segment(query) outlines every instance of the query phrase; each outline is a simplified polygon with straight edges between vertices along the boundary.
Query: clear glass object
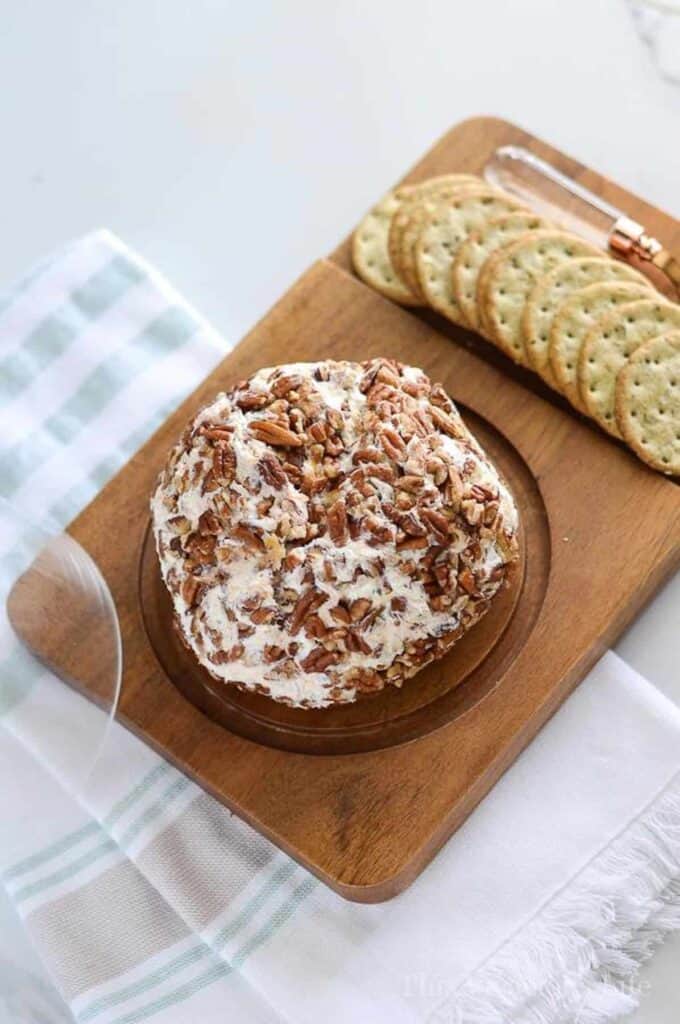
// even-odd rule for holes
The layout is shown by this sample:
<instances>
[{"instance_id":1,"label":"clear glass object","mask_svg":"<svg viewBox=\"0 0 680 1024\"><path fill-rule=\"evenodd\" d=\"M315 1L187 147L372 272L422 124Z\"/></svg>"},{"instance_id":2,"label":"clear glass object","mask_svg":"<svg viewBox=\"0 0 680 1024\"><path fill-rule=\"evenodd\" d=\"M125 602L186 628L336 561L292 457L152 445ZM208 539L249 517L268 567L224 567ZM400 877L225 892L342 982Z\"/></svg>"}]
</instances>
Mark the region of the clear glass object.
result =
<instances>
[{"instance_id":1,"label":"clear glass object","mask_svg":"<svg viewBox=\"0 0 680 1024\"><path fill-rule=\"evenodd\" d=\"M589 241L596 246L625 260L648 277L658 290L673 301L680 301L680 261L641 225L619 209L523 147L508 145L495 150L484 169L484 176L492 184L516 196L527 206L546 218Z\"/></svg>"},{"instance_id":2,"label":"clear glass object","mask_svg":"<svg viewBox=\"0 0 680 1024\"><path fill-rule=\"evenodd\" d=\"M75 795L82 793L105 742L119 697L122 667L121 637L115 606L105 580L93 559L71 536L56 527L37 525L0 497L0 725L13 734Z\"/></svg>"},{"instance_id":3,"label":"clear glass object","mask_svg":"<svg viewBox=\"0 0 680 1024\"><path fill-rule=\"evenodd\" d=\"M611 232L617 220L624 216L623 212L581 186L549 164L522 147L510 145L498 148L484 167L484 175L490 183L516 196L542 216L562 225L600 248L607 249Z\"/></svg>"}]
</instances>

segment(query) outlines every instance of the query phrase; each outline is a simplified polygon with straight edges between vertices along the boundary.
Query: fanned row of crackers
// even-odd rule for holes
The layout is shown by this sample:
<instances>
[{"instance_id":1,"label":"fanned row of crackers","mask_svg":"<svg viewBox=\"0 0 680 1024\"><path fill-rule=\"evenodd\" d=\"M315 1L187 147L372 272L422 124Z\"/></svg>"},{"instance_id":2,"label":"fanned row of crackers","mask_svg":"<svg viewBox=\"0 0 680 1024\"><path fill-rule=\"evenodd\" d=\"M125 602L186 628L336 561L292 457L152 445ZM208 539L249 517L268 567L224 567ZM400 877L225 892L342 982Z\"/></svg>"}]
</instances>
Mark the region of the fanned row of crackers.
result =
<instances>
[{"instance_id":1,"label":"fanned row of crackers","mask_svg":"<svg viewBox=\"0 0 680 1024\"><path fill-rule=\"evenodd\" d=\"M517 199L470 174L449 174L389 192L366 216L353 235L353 266L363 280L385 296L407 307L429 306L453 322L478 331L518 364L530 369L613 436L624 439L642 460L663 473L680 475L680 306L665 299L641 273L524 207Z\"/></svg>"}]
</instances>

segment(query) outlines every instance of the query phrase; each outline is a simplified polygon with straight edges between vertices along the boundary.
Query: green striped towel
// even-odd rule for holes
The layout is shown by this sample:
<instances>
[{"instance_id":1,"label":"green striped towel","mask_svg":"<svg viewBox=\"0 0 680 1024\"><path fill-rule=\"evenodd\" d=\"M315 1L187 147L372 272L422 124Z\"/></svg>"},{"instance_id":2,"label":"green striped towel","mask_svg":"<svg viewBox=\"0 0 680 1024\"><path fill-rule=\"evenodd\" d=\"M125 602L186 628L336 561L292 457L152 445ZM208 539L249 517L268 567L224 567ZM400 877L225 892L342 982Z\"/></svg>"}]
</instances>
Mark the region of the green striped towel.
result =
<instances>
[{"instance_id":1,"label":"green striped towel","mask_svg":"<svg viewBox=\"0 0 680 1024\"><path fill-rule=\"evenodd\" d=\"M340 899L116 724L87 787L76 798L59 766L64 733L40 671L7 642L0 667L0 868L4 885L61 996L28 974L10 974L10 960L0 956L0 1019L107 1024L198 1022L413 1024L429 1020L483 1024L613 1019L636 1005L631 981L640 960L680 918L680 712L611 653L606 657L410 890L386 905L360 907ZM160 276L107 232L99 232L70 245L39 267L0 302L0 492L17 507L65 525L215 363L225 347L211 329Z\"/></svg>"}]
</instances>

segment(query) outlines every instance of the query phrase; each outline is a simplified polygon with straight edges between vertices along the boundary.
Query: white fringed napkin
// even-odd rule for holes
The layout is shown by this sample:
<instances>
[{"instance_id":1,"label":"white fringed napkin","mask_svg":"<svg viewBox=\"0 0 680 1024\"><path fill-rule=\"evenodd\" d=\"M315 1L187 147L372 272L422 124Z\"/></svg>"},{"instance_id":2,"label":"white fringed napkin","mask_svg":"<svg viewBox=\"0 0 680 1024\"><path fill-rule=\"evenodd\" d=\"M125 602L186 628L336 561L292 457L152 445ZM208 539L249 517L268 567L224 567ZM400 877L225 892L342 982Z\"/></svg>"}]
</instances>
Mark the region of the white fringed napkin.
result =
<instances>
[{"instance_id":1,"label":"white fringed napkin","mask_svg":"<svg viewBox=\"0 0 680 1024\"><path fill-rule=\"evenodd\" d=\"M59 779L60 736L44 673L35 673L11 650L3 651L0 673L0 810L3 827L0 864L4 884L73 1016L81 1023L132 1024L142 1020L310 1024L449 1022L535 1024L608 1021L635 1007L635 969L669 930L680 927L680 711L615 656L608 653L410 890L385 905L361 906L342 901L116 724L84 796L76 800ZM0 303L0 490L19 508L39 508L64 525L135 450L175 403L205 375L222 353L215 334L158 275L108 233L98 233L70 246L36 271ZM56 1007L40 1019L64 1020ZM12 1020L21 1020L15 990ZM30 448L40 459L21 458Z\"/></svg>"}]
</instances>

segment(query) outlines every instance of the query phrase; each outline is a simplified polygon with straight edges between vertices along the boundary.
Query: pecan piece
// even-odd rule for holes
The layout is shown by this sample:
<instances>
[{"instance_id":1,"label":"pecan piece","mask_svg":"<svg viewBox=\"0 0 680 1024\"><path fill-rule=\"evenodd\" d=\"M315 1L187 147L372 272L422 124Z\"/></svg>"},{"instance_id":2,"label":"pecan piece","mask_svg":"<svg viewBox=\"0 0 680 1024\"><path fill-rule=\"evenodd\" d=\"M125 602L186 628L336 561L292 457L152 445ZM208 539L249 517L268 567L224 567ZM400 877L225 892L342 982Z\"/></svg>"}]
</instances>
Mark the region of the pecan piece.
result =
<instances>
[{"instance_id":1,"label":"pecan piece","mask_svg":"<svg viewBox=\"0 0 680 1024\"><path fill-rule=\"evenodd\" d=\"M250 615L250 619L254 624L258 625L271 622L274 618L276 611L272 608L262 607L254 610Z\"/></svg>"},{"instance_id":2,"label":"pecan piece","mask_svg":"<svg viewBox=\"0 0 680 1024\"><path fill-rule=\"evenodd\" d=\"M340 656L338 652L328 651L322 647L317 647L312 650L300 664L303 669L307 672L322 672L339 660Z\"/></svg>"},{"instance_id":3,"label":"pecan piece","mask_svg":"<svg viewBox=\"0 0 680 1024\"><path fill-rule=\"evenodd\" d=\"M200 580L193 576L189 576L182 582L181 595L183 599L190 608L194 607L198 604L205 589Z\"/></svg>"},{"instance_id":4,"label":"pecan piece","mask_svg":"<svg viewBox=\"0 0 680 1024\"><path fill-rule=\"evenodd\" d=\"M431 432L432 428L432 424L424 410L417 408L413 413L413 417L419 436L424 437L428 436Z\"/></svg>"},{"instance_id":5,"label":"pecan piece","mask_svg":"<svg viewBox=\"0 0 680 1024\"><path fill-rule=\"evenodd\" d=\"M261 474L265 482L276 489L280 489L287 483L287 477L278 459L273 454L268 452L263 456L258 465Z\"/></svg>"},{"instance_id":6,"label":"pecan piece","mask_svg":"<svg viewBox=\"0 0 680 1024\"><path fill-rule=\"evenodd\" d=\"M406 474L397 480L396 487L414 493L420 491L424 485L424 481L422 477L414 474Z\"/></svg>"},{"instance_id":7,"label":"pecan piece","mask_svg":"<svg viewBox=\"0 0 680 1024\"><path fill-rule=\"evenodd\" d=\"M475 594L477 589L474 576L470 569L466 567L459 572L458 577L459 586L469 594Z\"/></svg>"},{"instance_id":8,"label":"pecan piece","mask_svg":"<svg viewBox=\"0 0 680 1024\"><path fill-rule=\"evenodd\" d=\"M283 649L275 645L265 645L263 653L264 659L266 662L271 663L280 659L284 654Z\"/></svg>"},{"instance_id":9,"label":"pecan piece","mask_svg":"<svg viewBox=\"0 0 680 1024\"><path fill-rule=\"evenodd\" d=\"M499 501L492 501L487 506L484 512L483 519L484 526L493 526L499 511Z\"/></svg>"},{"instance_id":10,"label":"pecan piece","mask_svg":"<svg viewBox=\"0 0 680 1024\"><path fill-rule=\"evenodd\" d=\"M447 590L449 586L450 576L450 571L449 566L445 563L439 563L433 568L434 575L439 586L443 591Z\"/></svg>"},{"instance_id":11,"label":"pecan piece","mask_svg":"<svg viewBox=\"0 0 680 1024\"><path fill-rule=\"evenodd\" d=\"M374 364L371 368L366 371L359 385L359 390L365 394L371 389L375 381L380 368L379 364Z\"/></svg>"},{"instance_id":12,"label":"pecan piece","mask_svg":"<svg viewBox=\"0 0 680 1024\"><path fill-rule=\"evenodd\" d=\"M325 423L322 421L311 424L308 431L310 437L317 443L323 443L327 438L327 431Z\"/></svg>"},{"instance_id":13,"label":"pecan piece","mask_svg":"<svg viewBox=\"0 0 680 1024\"><path fill-rule=\"evenodd\" d=\"M213 451L212 466L212 472L217 480L227 481L232 480L236 470L236 456L232 449L224 442L218 442L215 446Z\"/></svg>"},{"instance_id":14,"label":"pecan piece","mask_svg":"<svg viewBox=\"0 0 680 1024\"><path fill-rule=\"evenodd\" d=\"M235 399L236 405L241 409L245 411L260 409L267 404L269 397L266 392L261 392L247 391Z\"/></svg>"},{"instance_id":15,"label":"pecan piece","mask_svg":"<svg viewBox=\"0 0 680 1024\"><path fill-rule=\"evenodd\" d=\"M398 612L402 612L406 610L407 603L405 598L400 596L396 596L391 598L390 606L392 610Z\"/></svg>"},{"instance_id":16,"label":"pecan piece","mask_svg":"<svg viewBox=\"0 0 680 1024\"><path fill-rule=\"evenodd\" d=\"M216 537L211 534L192 533L186 541L186 550L197 563L207 563L212 561L216 544Z\"/></svg>"},{"instance_id":17,"label":"pecan piece","mask_svg":"<svg viewBox=\"0 0 680 1024\"><path fill-rule=\"evenodd\" d=\"M327 515L328 532L331 539L337 546L342 546L346 544L349 538L347 514L344 498L337 499L329 509Z\"/></svg>"},{"instance_id":18,"label":"pecan piece","mask_svg":"<svg viewBox=\"0 0 680 1024\"><path fill-rule=\"evenodd\" d=\"M253 420L249 425L251 431L257 439L273 446L292 447L301 447L304 443L303 438L287 428L271 420Z\"/></svg>"},{"instance_id":19,"label":"pecan piece","mask_svg":"<svg viewBox=\"0 0 680 1024\"><path fill-rule=\"evenodd\" d=\"M429 397L430 401L433 405L445 408L451 408L451 400L441 384L438 383L433 385Z\"/></svg>"},{"instance_id":20,"label":"pecan piece","mask_svg":"<svg viewBox=\"0 0 680 1024\"><path fill-rule=\"evenodd\" d=\"M428 547L428 541L426 536L411 536L399 541L396 546L398 552L410 550L422 549Z\"/></svg>"},{"instance_id":21,"label":"pecan piece","mask_svg":"<svg viewBox=\"0 0 680 1024\"><path fill-rule=\"evenodd\" d=\"M408 395L414 398L419 398L428 393L429 386L423 382L424 383L417 383L412 381L402 380L401 382L401 389Z\"/></svg>"},{"instance_id":22,"label":"pecan piece","mask_svg":"<svg viewBox=\"0 0 680 1024\"><path fill-rule=\"evenodd\" d=\"M483 505L473 500L465 500L461 502L461 509L467 520L470 525L475 526L479 525L482 520L484 509Z\"/></svg>"},{"instance_id":23,"label":"pecan piece","mask_svg":"<svg viewBox=\"0 0 680 1024\"><path fill-rule=\"evenodd\" d=\"M360 538L361 534L361 520L353 517L349 517L348 522L349 534L352 540L356 540Z\"/></svg>"},{"instance_id":24,"label":"pecan piece","mask_svg":"<svg viewBox=\"0 0 680 1024\"><path fill-rule=\"evenodd\" d=\"M303 481L303 473L299 467L289 462L285 462L282 467L283 470L289 479L294 485L299 486Z\"/></svg>"},{"instance_id":25,"label":"pecan piece","mask_svg":"<svg viewBox=\"0 0 680 1024\"><path fill-rule=\"evenodd\" d=\"M379 368L375 378L378 381L382 383L388 384L394 387L400 387L401 383L399 375L386 363L382 363Z\"/></svg>"},{"instance_id":26,"label":"pecan piece","mask_svg":"<svg viewBox=\"0 0 680 1024\"><path fill-rule=\"evenodd\" d=\"M214 512L208 509L203 512L199 518L198 523L199 532L203 535L216 534L220 531L220 522Z\"/></svg>"},{"instance_id":27,"label":"pecan piece","mask_svg":"<svg viewBox=\"0 0 680 1024\"><path fill-rule=\"evenodd\" d=\"M362 670L356 678L355 686L358 691L366 693L378 691L383 688L383 680L378 672L369 670Z\"/></svg>"},{"instance_id":28,"label":"pecan piece","mask_svg":"<svg viewBox=\"0 0 680 1024\"><path fill-rule=\"evenodd\" d=\"M344 625L349 625L351 621L350 614L346 608L341 605L337 605L332 609L330 614L336 621L341 623Z\"/></svg>"},{"instance_id":29,"label":"pecan piece","mask_svg":"<svg viewBox=\"0 0 680 1024\"><path fill-rule=\"evenodd\" d=\"M398 394L392 386L377 381L370 389L366 396L366 400L369 407L372 406L376 407L383 403L387 403L389 408L381 413L384 419L385 413L395 412L397 407Z\"/></svg>"},{"instance_id":30,"label":"pecan piece","mask_svg":"<svg viewBox=\"0 0 680 1024\"><path fill-rule=\"evenodd\" d=\"M477 484L473 484L470 488L469 495L475 500L481 502L485 502L490 500L495 497L494 493L484 486Z\"/></svg>"},{"instance_id":31,"label":"pecan piece","mask_svg":"<svg viewBox=\"0 0 680 1024\"><path fill-rule=\"evenodd\" d=\"M262 552L264 549L264 545L260 537L250 528L244 525L240 525L233 528L231 532L232 537L240 541L251 550L257 552Z\"/></svg>"},{"instance_id":32,"label":"pecan piece","mask_svg":"<svg viewBox=\"0 0 680 1024\"><path fill-rule=\"evenodd\" d=\"M411 494L405 491L399 491L395 499L397 508L402 511L412 509L416 504L416 498Z\"/></svg>"},{"instance_id":33,"label":"pecan piece","mask_svg":"<svg viewBox=\"0 0 680 1024\"><path fill-rule=\"evenodd\" d=\"M448 478L448 470L446 464L441 459L435 458L427 459L426 466L427 472L431 474L434 480L434 482L438 487L444 484Z\"/></svg>"},{"instance_id":34,"label":"pecan piece","mask_svg":"<svg viewBox=\"0 0 680 1024\"><path fill-rule=\"evenodd\" d=\"M290 623L290 634L296 635L307 616L316 611L327 599L327 595L313 587L310 587L299 597L292 611Z\"/></svg>"},{"instance_id":35,"label":"pecan piece","mask_svg":"<svg viewBox=\"0 0 680 1024\"><path fill-rule=\"evenodd\" d=\"M384 428L381 435L381 443L384 450L389 457L396 461L400 459L406 450L406 444L396 431L391 428Z\"/></svg>"},{"instance_id":36,"label":"pecan piece","mask_svg":"<svg viewBox=\"0 0 680 1024\"><path fill-rule=\"evenodd\" d=\"M205 475L201 489L202 495L219 489L219 482L217 476L212 468Z\"/></svg>"},{"instance_id":37,"label":"pecan piece","mask_svg":"<svg viewBox=\"0 0 680 1024\"><path fill-rule=\"evenodd\" d=\"M199 427L198 434L203 436L210 440L217 441L223 441L230 442L232 439L233 427L224 425L206 425Z\"/></svg>"},{"instance_id":38,"label":"pecan piece","mask_svg":"<svg viewBox=\"0 0 680 1024\"><path fill-rule=\"evenodd\" d=\"M172 526L175 531L181 535L188 533L190 529L190 523L188 519L181 515L177 515L168 519L168 524Z\"/></svg>"},{"instance_id":39,"label":"pecan piece","mask_svg":"<svg viewBox=\"0 0 680 1024\"><path fill-rule=\"evenodd\" d=\"M333 458L339 455L344 449L344 443L340 437L336 435L327 439L324 446L325 454Z\"/></svg>"},{"instance_id":40,"label":"pecan piece","mask_svg":"<svg viewBox=\"0 0 680 1024\"><path fill-rule=\"evenodd\" d=\"M387 544L393 539L393 530L374 516L368 515L364 519L363 524L378 544Z\"/></svg>"},{"instance_id":41,"label":"pecan piece","mask_svg":"<svg viewBox=\"0 0 680 1024\"><path fill-rule=\"evenodd\" d=\"M459 426L454 419L434 404L430 409L434 424L443 432L454 438L459 437L461 433Z\"/></svg>"},{"instance_id":42,"label":"pecan piece","mask_svg":"<svg viewBox=\"0 0 680 1024\"><path fill-rule=\"evenodd\" d=\"M214 664L221 665L236 660L241 657L244 651L244 647L242 643L238 642L226 651L218 651L211 655L209 655L209 660Z\"/></svg>"},{"instance_id":43,"label":"pecan piece","mask_svg":"<svg viewBox=\"0 0 680 1024\"><path fill-rule=\"evenodd\" d=\"M457 503L462 498L463 490L463 484L462 479L456 468L449 464L448 473L449 479L448 490L451 503Z\"/></svg>"},{"instance_id":44,"label":"pecan piece","mask_svg":"<svg viewBox=\"0 0 680 1024\"><path fill-rule=\"evenodd\" d=\"M321 619L317 614L310 614L306 619L304 623L304 631L307 637L318 639L323 639L327 635L329 631Z\"/></svg>"},{"instance_id":45,"label":"pecan piece","mask_svg":"<svg viewBox=\"0 0 680 1024\"><path fill-rule=\"evenodd\" d=\"M368 478L381 480L388 483L393 483L395 479L395 471L393 467L386 463L381 464L370 464L365 466L365 473Z\"/></svg>"},{"instance_id":46,"label":"pecan piece","mask_svg":"<svg viewBox=\"0 0 680 1024\"><path fill-rule=\"evenodd\" d=\"M414 511L399 515L398 523L402 530L408 535L416 537L421 537L427 535L427 530Z\"/></svg>"},{"instance_id":47,"label":"pecan piece","mask_svg":"<svg viewBox=\"0 0 680 1024\"><path fill-rule=\"evenodd\" d=\"M433 509L420 509L421 515L429 525L436 539L443 543L447 543L449 539L449 522L443 514Z\"/></svg>"},{"instance_id":48,"label":"pecan piece","mask_svg":"<svg viewBox=\"0 0 680 1024\"><path fill-rule=\"evenodd\" d=\"M349 630L345 638L345 645L347 650L352 653L361 653L365 655L371 655L372 649L358 631L354 630Z\"/></svg>"},{"instance_id":49,"label":"pecan piece","mask_svg":"<svg viewBox=\"0 0 680 1024\"><path fill-rule=\"evenodd\" d=\"M355 450L352 456L352 461L355 463L367 462L368 463L377 463L383 461L384 457L383 453L377 448L372 446L368 446L363 448Z\"/></svg>"},{"instance_id":50,"label":"pecan piece","mask_svg":"<svg viewBox=\"0 0 680 1024\"><path fill-rule=\"evenodd\" d=\"M359 622L367 613L371 607L371 603L369 599L365 598L358 598L351 603L349 611L350 617L353 622Z\"/></svg>"},{"instance_id":51,"label":"pecan piece","mask_svg":"<svg viewBox=\"0 0 680 1024\"><path fill-rule=\"evenodd\" d=\"M338 432L342 430L344 426L344 419L340 411L333 408L327 410L326 414L328 422L333 429Z\"/></svg>"},{"instance_id":52,"label":"pecan piece","mask_svg":"<svg viewBox=\"0 0 680 1024\"><path fill-rule=\"evenodd\" d=\"M278 378L271 386L272 393L278 398L284 398L290 391L298 389L302 383L302 378L298 375L285 375Z\"/></svg>"}]
</instances>

